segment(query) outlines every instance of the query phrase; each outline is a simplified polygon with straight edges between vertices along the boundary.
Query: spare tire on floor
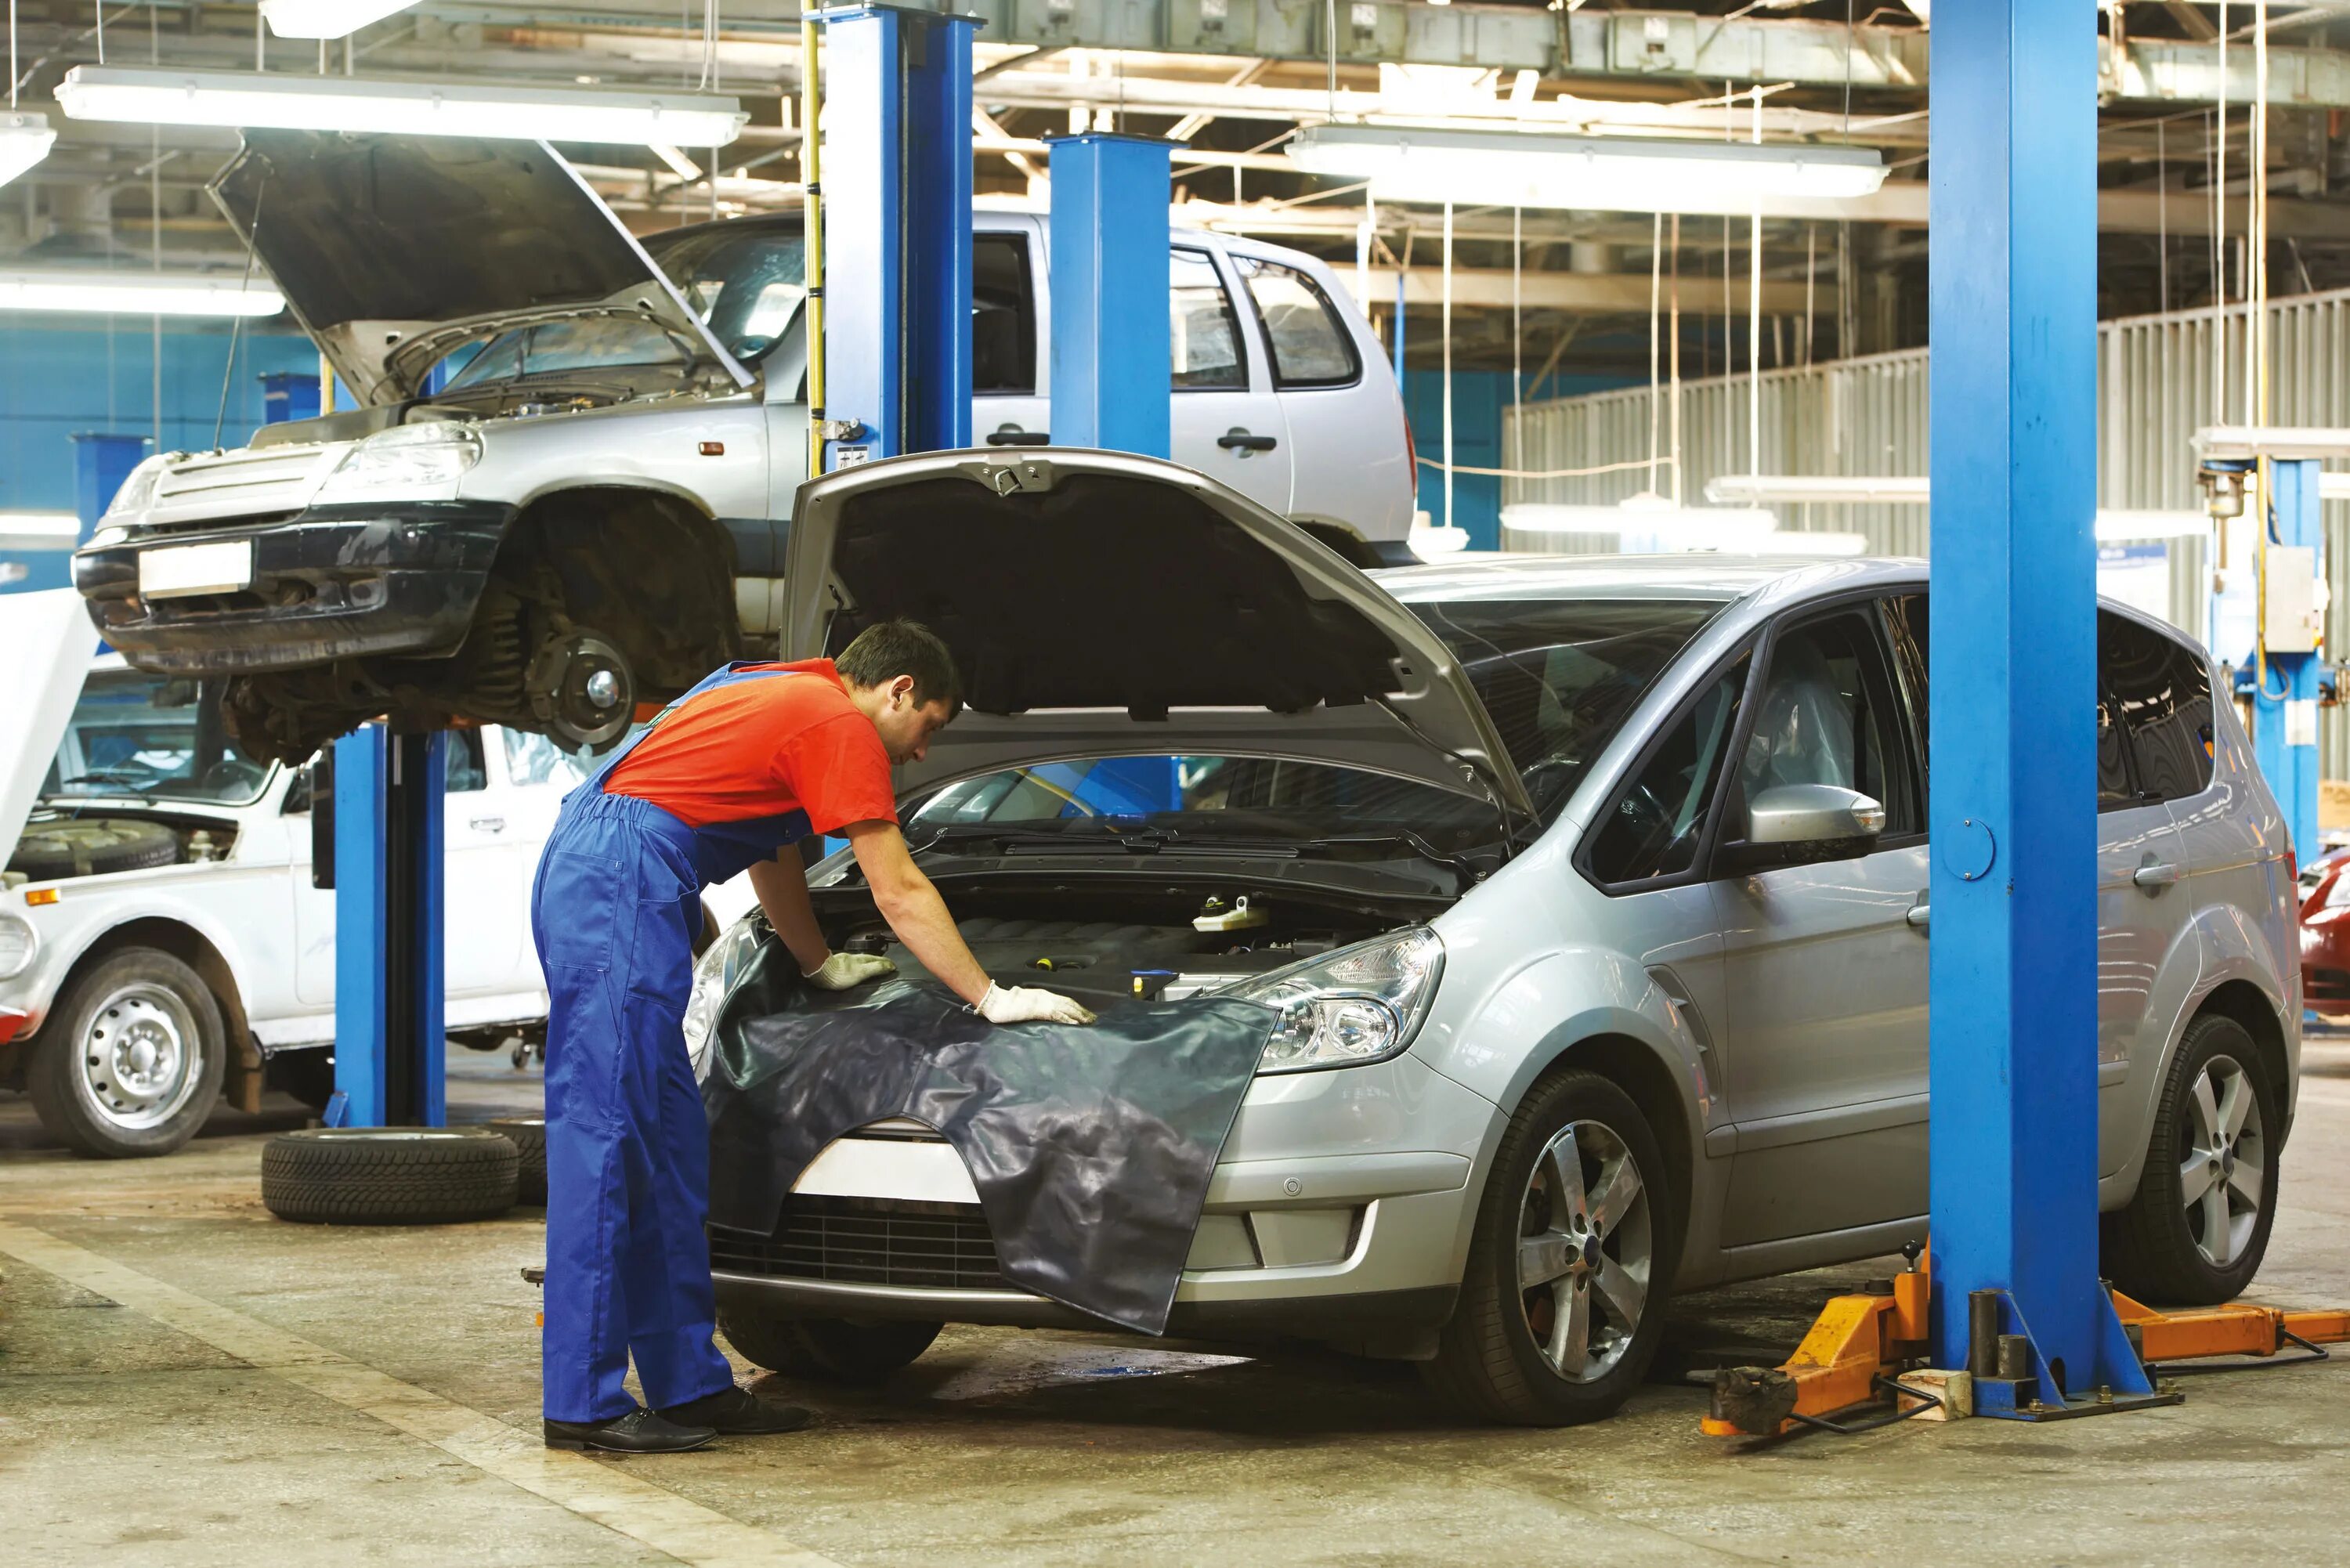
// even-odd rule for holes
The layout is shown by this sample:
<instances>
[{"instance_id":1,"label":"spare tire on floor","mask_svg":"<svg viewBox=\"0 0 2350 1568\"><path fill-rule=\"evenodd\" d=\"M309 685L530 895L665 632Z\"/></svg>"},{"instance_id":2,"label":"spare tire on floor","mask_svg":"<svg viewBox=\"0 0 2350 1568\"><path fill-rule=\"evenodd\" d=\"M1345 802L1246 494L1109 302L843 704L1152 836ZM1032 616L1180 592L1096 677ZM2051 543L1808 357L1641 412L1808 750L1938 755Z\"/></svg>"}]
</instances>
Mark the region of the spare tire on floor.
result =
<instances>
[{"instance_id":1,"label":"spare tire on floor","mask_svg":"<svg viewBox=\"0 0 2350 1568\"><path fill-rule=\"evenodd\" d=\"M262 1195L265 1206L280 1219L299 1222L338 1224L433 1224L488 1219L502 1215L515 1205L519 1158L513 1142L487 1127L314 1128L274 1137L263 1150Z\"/></svg>"},{"instance_id":2,"label":"spare tire on floor","mask_svg":"<svg viewBox=\"0 0 2350 1568\"><path fill-rule=\"evenodd\" d=\"M530 1118L494 1118L488 1125L515 1146L519 1158L516 1200L519 1204L544 1207L547 1200L547 1177L546 1146L546 1123L543 1117Z\"/></svg>"},{"instance_id":3,"label":"spare tire on floor","mask_svg":"<svg viewBox=\"0 0 2350 1568\"><path fill-rule=\"evenodd\" d=\"M161 824L135 819L93 818L30 825L24 830L5 868L36 881L148 868L176 864L181 846L176 833Z\"/></svg>"}]
</instances>

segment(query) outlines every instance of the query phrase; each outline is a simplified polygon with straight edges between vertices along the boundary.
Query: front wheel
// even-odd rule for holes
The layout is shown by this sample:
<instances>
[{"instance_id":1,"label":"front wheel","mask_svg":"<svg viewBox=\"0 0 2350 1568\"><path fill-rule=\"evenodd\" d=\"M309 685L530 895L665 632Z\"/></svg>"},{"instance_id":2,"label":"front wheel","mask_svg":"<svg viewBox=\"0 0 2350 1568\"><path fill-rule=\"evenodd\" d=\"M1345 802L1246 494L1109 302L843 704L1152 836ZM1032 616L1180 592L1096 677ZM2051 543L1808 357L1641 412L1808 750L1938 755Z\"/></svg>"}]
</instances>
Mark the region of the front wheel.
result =
<instances>
[{"instance_id":1,"label":"front wheel","mask_svg":"<svg viewBox=\"0 0 2350 1568\"><path fill-rule=\"evenodd\" d=\"M87 1156L120 1158L163 1155L183 1147L208 1117L220 1096L225 1064L225 1032L217 1002L200 976L182 961L156 949L127 948L111 954L72 982L36 1035L26 1086L37 1115L48 1134Z\"/></svg>"},{"instance_id":2,"label":"front wheel","mask_svg":"<svg viewBox=\"0 0 2350 1568\"><path fill-rule=\"evenodd\" d=\"M2189 1025L2158 1103L2146 1165L2131 1204L2103 1218L2104 1270L2121 1291L2150 1303L2208 1306L2231 1300L2249 1285L2262 1261L2272 1221L2281 1168L2282 1093L2247 1031L2232 1018L2208 1013Z\"/></svg>"},{"instance_id":3,"label":"front wheel","mask_svg":"<svg viewBox=\"0 0 2350 1568\"><path fill-rule=\"evenodd\" d=\"M1538 1085L1513 1116L1497 1153L1480 1207L1458 1305L1422 1375L1446 1401L1473 1417L1526 1426L1568 1426L1611 1415L1638 1386L1656 1353L1662 1330L1661 1295L1670 1282L1679 1247L1661 1149L1641 1111L1617 1085L1589 1071L1569 1071Z\"/></svg>"},{"instance_id":4,"label":"front wheel","mask_svg":"<svg viewBox=\"0 0 2350 1568\"><path fill-rule=\"evenodd\" d=\"M786 1319L740 1311L723 1311L719 1325L727 1341L747 1359L763 1368L797 1378L863 1386L878 1384L918 1358L936 1338L944 1324L931 1322L885 1322L854 1323L843 1320Z\"/></svg>"}]
</instances>

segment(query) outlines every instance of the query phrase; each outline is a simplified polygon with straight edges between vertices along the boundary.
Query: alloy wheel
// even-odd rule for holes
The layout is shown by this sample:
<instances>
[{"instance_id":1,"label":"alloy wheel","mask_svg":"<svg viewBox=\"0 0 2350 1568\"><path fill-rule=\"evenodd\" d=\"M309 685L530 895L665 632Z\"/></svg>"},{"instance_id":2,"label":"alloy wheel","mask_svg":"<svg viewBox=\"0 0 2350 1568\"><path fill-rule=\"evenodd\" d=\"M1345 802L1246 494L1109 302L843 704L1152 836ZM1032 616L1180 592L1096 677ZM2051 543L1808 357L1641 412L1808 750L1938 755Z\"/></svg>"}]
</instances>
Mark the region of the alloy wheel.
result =
<instances>
[{"instance_id":1,"label":"alloy wheel","mask_svg":"<svg viewBox=\"0 0 2350 1568\"><path fill-rule=\"evenodd\" d=\"M2258 1095L2245 1067L2232 1056L2216 1054L2202 1066L2189 1100L2189 1116L2181 1132L2180 1191L2189 1233L2207 1263L2222 1270L2235 1266L2254 1237L2264 1204L2268 1149Z\"/></svg>"},{"instance_id":2,"label":"alloy wheel","mask_svg":"<svg viewBox=\"0 0 2350 1568\"><path fill-rule=\"evenodd\" d=\"M148 1130L169 1123L189 1102L203 1078L197 1023L183 1001L166 986L142 981L127 985L105 997L90 1013L81 1039L80 1059L74 1081L92 1111L104 1121L126 1131Z\"/></svg>"},{"instance_id":3,"label":"alloy wheel","mask_svg":"<svg viewBox=\"0 0 2350 1568\"><path fill-rule=\"evenodd\" d=\"M1654 1255L1654 1233L1646 1180L1624 1139L1603 1123L1573 1121L1552 1139L1536 1160L1521 1208L1517 1271L1518 1297L1527 1327L1550 1370L1569 1382L1594 1382L1614 1369L1629 1350L1646 1310Z\"/></svg>"}]
</instances>

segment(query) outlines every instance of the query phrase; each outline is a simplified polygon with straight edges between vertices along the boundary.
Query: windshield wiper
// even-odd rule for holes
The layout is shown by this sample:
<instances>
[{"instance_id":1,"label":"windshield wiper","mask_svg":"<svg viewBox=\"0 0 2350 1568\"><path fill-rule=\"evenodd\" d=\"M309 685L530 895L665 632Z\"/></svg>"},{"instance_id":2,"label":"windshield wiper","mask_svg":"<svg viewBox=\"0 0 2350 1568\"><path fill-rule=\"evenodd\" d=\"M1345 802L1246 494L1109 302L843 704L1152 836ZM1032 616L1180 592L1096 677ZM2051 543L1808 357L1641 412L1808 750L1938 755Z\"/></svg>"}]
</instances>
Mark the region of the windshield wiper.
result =
<instances>
[{"instance_id":1,"label":"windshield wiper","mask_svg":"<svg viewBox=\"0 0 2350 1568\"><path fill-rule=\"evenodd\" d=\"M1459 890L1463 892L1482 880L1484 874L1466 857L1440 850L1413 829L1399 828L1374 833L1326 836L1300 842L1295 846L1300 853L1357 846L1391 846L1400 845L1409 849L1421 859L1453 871L1459 880Z\"/></svg>"}]
</instances>

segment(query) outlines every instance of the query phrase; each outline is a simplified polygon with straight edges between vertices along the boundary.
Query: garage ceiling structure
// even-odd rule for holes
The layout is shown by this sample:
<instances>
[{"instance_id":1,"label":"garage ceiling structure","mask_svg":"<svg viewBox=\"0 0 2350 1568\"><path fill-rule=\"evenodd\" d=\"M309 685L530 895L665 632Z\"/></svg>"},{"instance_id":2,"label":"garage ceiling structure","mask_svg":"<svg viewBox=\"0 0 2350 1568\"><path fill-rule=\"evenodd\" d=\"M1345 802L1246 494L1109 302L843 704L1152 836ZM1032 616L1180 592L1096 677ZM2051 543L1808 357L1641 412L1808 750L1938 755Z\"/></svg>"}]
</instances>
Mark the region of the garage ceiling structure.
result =
<instances>
[{"instance_id":1,"label":"garage ceiling structure","mask_svg":"<svg viewBox=\"0 0 2350 1568\"><path fill-rule=\"evenodd\" d=\"M947 0L984 20L975 50L977 181L982 196L1040 196L1045 137L1088 128L1173 137L1176 221L1282 241L1361 266L1356 276L1388 331L1400 281L1412 363L1436 358L1440 213L1426 205L1367 202L1359 182L1302 171L1283 151L1300 128L1332 122L1710 140L1864 147L1880 152L1890 174L1877 194L1815 210L1776 208L1762 224L1762 362L1767 366L1911 347L1924 341L1929 4L1856 5L1843 0L1706 0L1620 7L1601 0L1450 5L1414 0ZM19 96L59 132L50 156L0 191L0 269L138 266L235 271L244 260L201 188L235 149L234 130L71 119L53 98L68 69L99 65L582 89L702 88L737 97L752 120L724 149L562 143L604 196L639 229L798 205L798 6L779 0L419 0L334 41L274 36L253 4L16 0ZM2254 65L2249 3L2109 0L2099 8L2099 314L2136 314L2243 296L2249 260L2241 252ZM1651 299L1678 293L1685 369L1744 362L1750 239L1744 219L1461 206L1454 211L1453 364L1645 374ZM2268 278L2273 295L2350 285L2350 161L2343 148L2350 84L2350 4L2280 2L2269 7Z\"/></svg>"}]
</instances>

